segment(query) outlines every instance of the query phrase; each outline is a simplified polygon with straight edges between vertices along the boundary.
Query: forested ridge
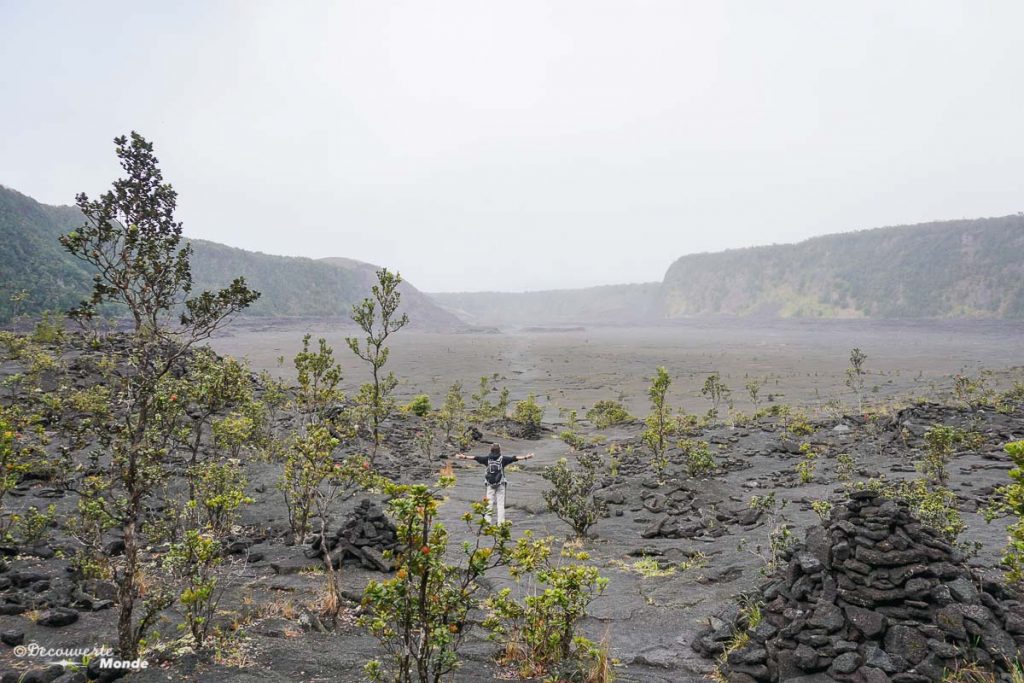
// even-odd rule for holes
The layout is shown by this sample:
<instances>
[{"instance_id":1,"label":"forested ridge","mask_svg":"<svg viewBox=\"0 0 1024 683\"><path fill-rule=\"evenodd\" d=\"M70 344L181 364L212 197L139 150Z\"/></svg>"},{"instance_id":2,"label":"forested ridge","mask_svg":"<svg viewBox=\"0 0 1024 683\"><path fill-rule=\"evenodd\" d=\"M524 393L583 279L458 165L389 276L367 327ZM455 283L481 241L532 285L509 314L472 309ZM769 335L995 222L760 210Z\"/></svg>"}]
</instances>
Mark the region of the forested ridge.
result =
<instances>
[{"instance_id":1,"label":"forested ridge","mask_svg":"<svg viewBox=\"0 0 1024 683\"><path fill-rule=\"evenodd\" d=\"M0 186L0 238L4 246L0 256L0 322L8 321L17 314L37 314L43 311L63 311L78 303L90 290L93 273L88 267L65 251L58 241L59 236L79 227L84 220L77 207L45 205L11 189ZM352 304L360 301L375 278L376 266L348 259L317 259L268 255L204 240L192 240L194 286L197 290L221 288L237 274L243 275L252 287L262 293L260 299L246 311L246 315L339 317L347 320ZM439 307L405 281L401 286L406 305L420 325L438 327L460 327L460 321Z\"/></svg>"}]
</instances>

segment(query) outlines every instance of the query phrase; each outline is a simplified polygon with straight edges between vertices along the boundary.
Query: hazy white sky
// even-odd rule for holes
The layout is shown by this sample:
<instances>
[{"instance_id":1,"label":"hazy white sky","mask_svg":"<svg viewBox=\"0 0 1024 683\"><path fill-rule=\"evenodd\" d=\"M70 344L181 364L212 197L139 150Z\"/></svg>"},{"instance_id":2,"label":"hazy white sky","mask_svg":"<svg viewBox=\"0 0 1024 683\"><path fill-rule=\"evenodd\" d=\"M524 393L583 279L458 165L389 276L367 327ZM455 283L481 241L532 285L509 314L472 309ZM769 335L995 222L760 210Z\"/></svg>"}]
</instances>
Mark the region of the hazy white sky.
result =
<instances>
[{"instance_id":1,"label":"hazy white sky","mask_svg":"<svg viewBox=\"0 0 1024 683\"><path fill-rule=\"evenodd\" d=\"M794 240L828 232L936 219L1009 214L1024 208L1024 58L1021 51L1024 4L1018 1L734 2L621 0L366 2L108 2L0 0L0 182L48 203L71 203L76 192L100 193L117 174L111 138L135 128L155 143L167 178L178 190L186 234L271 253L312 256L346 256L389 266L426 291L540 289L660 279L671 260L685 253Z\"/></svg>"}]
</instances>

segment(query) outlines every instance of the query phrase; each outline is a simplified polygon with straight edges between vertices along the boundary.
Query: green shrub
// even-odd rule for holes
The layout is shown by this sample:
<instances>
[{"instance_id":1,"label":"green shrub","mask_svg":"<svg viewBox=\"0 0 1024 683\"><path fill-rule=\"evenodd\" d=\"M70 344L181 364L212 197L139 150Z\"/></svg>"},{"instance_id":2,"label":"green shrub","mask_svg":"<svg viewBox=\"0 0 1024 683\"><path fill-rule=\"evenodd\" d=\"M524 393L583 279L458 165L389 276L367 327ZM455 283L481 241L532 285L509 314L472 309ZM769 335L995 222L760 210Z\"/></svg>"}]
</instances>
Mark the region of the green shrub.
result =
<instances>
[{"instance_id":1,"label":"green shrub","mask_svg":"<svg viewBox=\"0 0 1024 683\"><path fill-rule=\"evenodd\" d=\"M958 510L956 495L948 489L940 487L930 488L926 482L920 479L889 482L879 477L855 484L855 490L869 490L874 491L887 498L906 502L917 519L944 537L947 541L954 542L966 526Z\"/></svg>"},{"instance_id":2,"label":"green shrub","mask_svg":"<svg viewBox=\"0 0 1024 683\"><path fill-rule=\"evenodd\" d=\"M428 395L424 394L419 394L412 399L404 408L407 411L419 417L424 417L430 413L432 409L431 401Z\"/></svg>"},{"instance_id":3,"label":"green shrub","mask_svg":"<svg viewBox=\"0 0 1024 683\"><path fill-rule=\"evenodd\" d=\"M183 608L185 622L179 625L179 629L188 630L197 649L203 647L210 633L213 619L223 592L223 586L218 591L218 581L215 574L217 567L223 562L220 544L211 534L189 529L181 542L172 545L164 562L182 584L178 598Z\"/></svg>"},{"instance_id":4,"label":"green shrub","mask_svg":"<svg viewBox=\"0 0 1024 683\"><path fill-rule=\"evenodd\" d=\"M587 411L586 416L596 427L601 429L630 422L634 419L624 407L621 403L613 400L600 400L594 404L592 408Z\"/></svg>"},{"instance_id":5,"label":"green shrub","mask_svg":"<svg viewBox=\"0 0 1024 683\"><path fill-rule=\"evenodd\" d=\"M570 467L567 460L563 458L553 465L544 469L543 476L553 487L543 493L543 497L550 511L570 526L577 537L584 538L590 527L601 517L605 510L604 503L593 498L602 464L601 458L596 454L584 451L579 453L575 467Z\"/></svg>"},{"instance_id":6,"label":"green shrub","mask_svg":"<svg viewBox=\"0 0 1024 683\"><path fill-rule=\"evenodd\" d=\"M565 544L557 557L552 558L552 538L536 539L527 531L510 550L509 570L516 583L514 588L505 588L484 602L489 611L483 625L492 631L492 639L503 644L502 664L515 667L521 678L547 677L551 680L589 680L587 676L602 657L602 648L579 634L579 623L586 615L590 603L605 591L608 582L595 567L588 564L589 556L570 544Z\"/></svg>"},{"instance_id":7,"label":"green shrub","mask_svg":"<svg viewBox=\"0 0 1024 683\"><path fill-rule=\"evenodd\" d=\"M816 460L819 454L807 443L803 443L800 448L803 458L795 467L802 484L807 484L813 481L814 474L816 467Z\"/></svg>"},{"instance_id":8,"label":"green shrub","mask_svg":"<svg viewBox=\"0 0 1024 683\"><path fill-rule=\"evenodd\" d=\"M565 429L559 435L560 439L574 450L581 450L586 445L586 441L578 431L577 411L573 410L563 410L561 411L566 417Z\"/></svg>"},{"instance_id":9,"label":"green shrub","mask_svg":"<svg viewBox=\"0 0 1024 683\"><path fill-rule=\"evenodd\" d=\"M1016 521L1008 528L1008 541L1002 560L1007 572L1008 579L1015 584L1024 583L1024 441L1017 441L1006 444L1004 449L1016 466L1008 472L1012 483L999 488L997 492L999 499L998 507L1014 515ZM991 521L992 516L986 513L986 519Z\"/></svg>"},{"instance_id":10,"label":"green shrub","mask_svg":"<svg viewBox=\"0 0 1024 683\"><path fill-rule=\"evenodd\" d=\"M534 438L539 434L544 410L537 402L534 394L531 393L527 399L516 402L512 420L523 427L522 435L526 438Z\"/></svg>"},{"instance_id":11,"label":"green shrub","mask_svg":"<svg viewBox=\"0 0 1024 683\"><path fill-rule=\"evenodd\" d=\"M41 319L37 322L31 337L34 342L42 344L54 344L63 341L66 335L63 325L62 318L53 313L47 311L42 314Z\"/></svg>"},{"instance_id":12,"label":"green shrub","mask_svg":"<svg viewBox=\"0 0 1024 683\"><path fill-rule=\"evenodd\" d=\"M835 472L837 480L841 482L845 482L850 481L855 473L857 464L854 458L848 454L840 454L836 457Z\"/></svg>"},{"instance_id":13,"label":"green shrub","mask_svg":"<svg viewBox=\"0 0 1024 683\"><path fill-rule=\"evenodd\" d=\"M30 545L45 539L50 528L55 525L56 513L56 505L50 504L43 512L36 506L29 506L24 514L12 516L14 534L20 544Z\"/></svg>"},{"instance_id":14,"label":"green shrub","mask_svg":"<svg viewBox=\"0 0 1024 683\"><path fill-rule=\"evenodd\" d=\"M712 473L716 468L716 463L711 453L710 447L707 441L686 439L679 442L678 446L682 452L685 459L688 474L692 477L700 477Z\"/></svg>"},{"instance_id":15,"label":"green shrub","mask_svg":"<svg viewBox=\"0 0 1024 683\"><path fill-rule=\"evenodd\" d=\"M388 509L394 520L401 547L392 554L396 570L392 578L367 583L362 602L363 612L358 621L381 645L384 655L367 663L364 670L371 680L405 683L447 680L460 664L459 649L473 626L468 614L480 604L477 595L482 588L481 580L487 572L505 562L509 531L508 524L496 526L486 521L486 506L482 502L474 503L472 513L465 513L464 518L474 532L472 539L462 544L462 558L458 564L452 563L448 551L449 533L438 519L440 490L454 484L454 478L443 478L434 486L385 484L385 493L389 496Z\"/></svg>"},{"instance_id":16,"label":"green shrub","mask_svg":"<svg viewBox=\"0 0 1024 683\"><path fill-rule=\"evenodd\" d=\"M958 447L962 445L970 447L978 447L983 440L979 434L944 425L935 425L926 431L924 438L926 445L925 455L919 464L919 468L924 476L933 483L942 486L946 484L948 477L946 466Z\"/></svg>"},{"instance_id":17,"label":"green shrub","mask_svg":"<svg viewBox=\"0 0 1024 683\"><path fill-rule=\"evenodd\" d=\"M767 546L759 543L752 548L748 548L747 539L741 539L738 546L739 550L746 550L762 561L761 573L767 576L774 574L778 570L785 555L793 546L796 539L783 515L783 511L787 505L787 501L778 499L773 491L771 494L751 496L748 508L760 511L766 519L765 525L768 531L767 538Z\"/></svg>"},{"instance_id":18,"label":"green shrub","mask_svg":"<svg viewBox=\"0 0 1024 683\"><path fill-rule=\"evenodd\" d=\"M462 384L456 381L448 390L443 404L438 412L438 425L444 432L445 443L453 443L462 451L468 446L469 440L467 436L466 422L467 414Z\"/></svg>"}]
</instances>

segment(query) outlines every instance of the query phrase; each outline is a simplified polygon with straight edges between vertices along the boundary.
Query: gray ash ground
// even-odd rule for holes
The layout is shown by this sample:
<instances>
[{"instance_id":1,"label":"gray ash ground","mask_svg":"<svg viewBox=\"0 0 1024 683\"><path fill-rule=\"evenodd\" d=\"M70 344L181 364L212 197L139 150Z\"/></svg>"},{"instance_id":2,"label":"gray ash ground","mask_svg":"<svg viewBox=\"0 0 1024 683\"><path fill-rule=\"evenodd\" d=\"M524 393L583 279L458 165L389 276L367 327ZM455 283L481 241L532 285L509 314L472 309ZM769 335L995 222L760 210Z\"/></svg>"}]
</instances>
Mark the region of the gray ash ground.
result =
<instances>
[{"instance_id":1,"label":"gray ash ground","mask_svg":"<svg viewBox=\"0 0 1024 683\"><path fill-rule=\"evenodd\" d=\"M611 581L607 592L594 603L583 630L592 638L609 640L621 681L704 681L716 663L693 648L694 641L741 595L754 593L763 583L760 559L738 545L766 540L766 519L747 509L750 495L772 492L789 503L784 513L800 538L820 521L809 505L814 499L841 499L844 485L836 481L836 455L846 452L857 461L855 481L881 475L891 479L914 477L924 431L935 423L975 427L985 436L982 448L957 454L950 466L951 484L968 527L961 540L980 546L968 563L992 574L1005 543L1007 519L986 523L979 512L996 486L1006 483L1010 463L1001 446L1024 436L1024 410L1019 406L1009 414L925 402L896 411L878 427L855 416L812 420L814 432L794 437L775 418L705 430L693 437L710 441L719 468L712 476L696 479L686 476L679 451L673 449L666 484L654 482L639 438L640 422L599 431L584 423L583 436L603 439L595 448L604 453L611 444L636 446L632 455L622 455L617 477L607 476L599 494L608 504L608 515L594 526L586 548ZM232 588L223 601L223 624L244 623L244 645L221 664L188 654L153 663L153 669L131 676L134 681L362 681L362 665L376 653L375 641L348 620L332 631L321 624L312 608L321 590L320 560L308 546L287 545L287 517L276 483L281 465L252 461L245 465L254 504L245 508L242 534L236 539ZM0 669L25 671L29 662L14 657L11 642L39 643L48 647L89 647L116 642L109 584L77 582L68 571L69 540L58 532L50 542L34 547L5 548L7 566L0 579ZM526 530L565 538L568 528L545 509L542 469L562 457L573 457L568 447L547 431L537 440L510 439L500 424L477 424L482 436L473 453L483 452L488 442L499 441L507 454L534 452L536 457L509 472L508 511L516 536ZM422 459L412 442L420 425L416 417L400 416L388 424L388 441L378 460L383 471L406 481L431 481L446 461ZM466 531L460 516L484 494L483 471L476 463L455 462L457 481L442 509L442 520L453 532L453 546ZM508 677L494 662L496 647L474 628L455 681L488 681ZM21 482L11 508L55 504L63 520L75 509L75 497L39 479ZM348 557L341 571L345 595L357 598L368 580L382 576L370 560ZM812 483L800 484L795 469L803 442L822 449ZM647 577L627 567L640 558L653 558L671 574ZM169 610L159 630L172 638L180 617ZM494 591L508 583L507 576L491 577ZM832 382L821 390L840 395L845 389ZM9 363L0 366L0 376L19 371ZM361 451L360 444L350 444L345 451ZM377 537L386 535L384 526L376 526ZM336 518L343 528L347 511ZM610 387L600 398L615 397Z\"/></svg>"}]
</instances>

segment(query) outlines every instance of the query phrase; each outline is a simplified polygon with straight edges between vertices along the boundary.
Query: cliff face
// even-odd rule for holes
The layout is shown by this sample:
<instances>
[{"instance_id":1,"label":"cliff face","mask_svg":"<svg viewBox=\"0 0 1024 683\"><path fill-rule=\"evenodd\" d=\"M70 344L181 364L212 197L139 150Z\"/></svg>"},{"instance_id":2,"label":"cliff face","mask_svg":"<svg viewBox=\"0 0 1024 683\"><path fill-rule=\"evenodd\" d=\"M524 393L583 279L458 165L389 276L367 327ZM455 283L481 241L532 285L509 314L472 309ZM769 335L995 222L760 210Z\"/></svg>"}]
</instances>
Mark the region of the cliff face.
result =
<instances>
[{"instance_id":1,"label":"cliff face","mask_svg":"<svg viewBox=\"0 0 1024 683\"><path fill-rule=\"evenodd\" d=\"M760 315L777 317L841 317L920 318L955 317L1024 318L1024 215L998 218L950 221L864 231L820 237L792 245L778 245L683 256L668 269L660 291L658 310L664 318L704 315Z\"/></svg>"}]
</instances>

